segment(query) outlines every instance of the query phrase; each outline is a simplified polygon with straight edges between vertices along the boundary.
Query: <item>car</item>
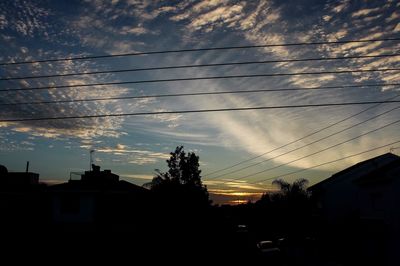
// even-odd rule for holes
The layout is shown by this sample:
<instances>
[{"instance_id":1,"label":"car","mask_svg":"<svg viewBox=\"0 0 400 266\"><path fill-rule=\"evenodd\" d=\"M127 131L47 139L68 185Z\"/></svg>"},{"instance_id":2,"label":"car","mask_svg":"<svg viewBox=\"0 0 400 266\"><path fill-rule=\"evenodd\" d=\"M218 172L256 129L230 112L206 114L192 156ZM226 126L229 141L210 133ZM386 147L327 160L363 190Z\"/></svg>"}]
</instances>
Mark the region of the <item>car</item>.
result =
<instances>
[{"instance_id":1,"label":"car","mask_svg":"<svg viewBox=\"0 0 400 266\"><path fill-rule=\"evenodd\" d=\"M258 258L260 262L269 264L270 265L281 265L282 261L282 257L280 248L278 248L274 242L270 240L265 240L263 241L259 241L257 244L258 254Z\"/></svg>"},{"instance_id":2,"label":"car","mask_svg":"<svg viewBox=\"0 0 400 266\"><path fill-rule=\"evenodd\" d=\"M238 226L237 224L236 231L238 233L248 233L248 226L244 224L239 224Z\"/></svg>"}]
</instances>

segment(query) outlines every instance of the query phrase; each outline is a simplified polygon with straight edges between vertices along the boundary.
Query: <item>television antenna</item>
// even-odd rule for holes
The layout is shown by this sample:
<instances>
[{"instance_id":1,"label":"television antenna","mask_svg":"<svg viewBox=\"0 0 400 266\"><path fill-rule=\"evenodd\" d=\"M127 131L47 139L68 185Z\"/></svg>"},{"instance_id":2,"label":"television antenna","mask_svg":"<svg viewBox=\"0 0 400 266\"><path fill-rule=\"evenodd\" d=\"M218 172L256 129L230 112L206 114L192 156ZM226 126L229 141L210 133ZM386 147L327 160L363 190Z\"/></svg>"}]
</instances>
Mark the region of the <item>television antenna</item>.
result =
<instances>
[{"instance_id":1,"label":"television antenna","mask_svg":"<svg viewBox=\"0 0 400 266\"><path fill-rule=\"evenodd\" d=\"M96 151L92 149L91 151L90 149L90 160L89 171L92 171L93 157L93 153Z\"/></svg>"},{"instance_id":2,"label":"television antenna","mask_svg":"<svg viewBox=\"0 0 400 266\"><path fill-rule=\"evenodd\" d=\"M400 149L400 147L390 147L390 153L394 153L395 150Z\"/></svg>"}]
</instances>

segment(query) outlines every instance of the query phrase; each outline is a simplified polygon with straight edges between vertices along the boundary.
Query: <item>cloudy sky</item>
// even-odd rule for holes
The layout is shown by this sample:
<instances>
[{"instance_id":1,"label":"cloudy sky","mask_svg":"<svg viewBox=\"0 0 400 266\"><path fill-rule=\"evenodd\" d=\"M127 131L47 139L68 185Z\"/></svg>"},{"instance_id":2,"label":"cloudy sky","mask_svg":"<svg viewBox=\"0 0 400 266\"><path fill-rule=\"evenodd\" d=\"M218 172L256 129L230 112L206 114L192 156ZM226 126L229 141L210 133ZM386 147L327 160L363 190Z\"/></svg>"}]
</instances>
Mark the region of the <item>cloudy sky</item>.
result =
<instances>
[{"instance_id":1,"label":"cloudy sky","mask_svg":"<svg viewBox=\"0 0 400 266\"><path fill-rule=\"evenodd\" d=\"M399 119L398 103L377 104L188 114L170 114L36 121L0 122L0 162L13 171L24 171L25 161L30 161L32 171L40 173L40 178L55 181L68 179L71 173L87 170L89 166L89 151L93 149L96 163L137 184L148 182L157 168L165 172L167 155L179 145L184 145L186 151L193 151L200 156L203 179L210 191L220 197L229 196L246 199L273 188L270 181L278 177L291 181L300 177L307 178L313 184L354 163L388 152L399 153ZM1 65L0 70L0 120L27 118L229 108L395 100L398 92L399 70L350 73L178 81L77 87L84 84L200 77L284 73L316 72L398 68L398 56L389 56L346 59L219 66L40 78L12 79L8 78L64 74L80 72L253 61L393 55L400 52L399 40L385 41L274 47L154 54L86 60L72 60L27 64ZM149 1L141 0L83 1L39 1L6 0L0 2L0 63L60 58L199 48L380 39L400 38L400 3L396 1L223 1ZM25 104L32 102L223 91L284 89L357 85L357 87L193 96L42 104ZM39 90L18 90L18 88L51 87ZM335 163L324 163L343 158ZM235 167L228 167L244 161Z\"/></svg>"}]
</instances>

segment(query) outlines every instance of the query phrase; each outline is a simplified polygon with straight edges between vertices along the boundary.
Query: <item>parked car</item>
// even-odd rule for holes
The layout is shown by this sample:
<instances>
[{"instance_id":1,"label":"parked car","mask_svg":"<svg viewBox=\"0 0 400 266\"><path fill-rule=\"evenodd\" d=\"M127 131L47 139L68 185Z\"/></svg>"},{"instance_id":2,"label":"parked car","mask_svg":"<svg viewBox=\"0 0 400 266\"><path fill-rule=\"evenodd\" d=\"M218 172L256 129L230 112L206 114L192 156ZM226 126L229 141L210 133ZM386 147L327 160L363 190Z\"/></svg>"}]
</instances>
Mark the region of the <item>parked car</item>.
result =
<instances>
[{"instance_id":1,"label":"parked car","mask_svg":"<svg viewBox=\"0 0 400 266\"><path fill-rule=\"evenodd\" d=\"M238 233L248 233L248 226L244 224L239 224L238 226L237 224L236 231Z\"/></svg>"}]
</instances>

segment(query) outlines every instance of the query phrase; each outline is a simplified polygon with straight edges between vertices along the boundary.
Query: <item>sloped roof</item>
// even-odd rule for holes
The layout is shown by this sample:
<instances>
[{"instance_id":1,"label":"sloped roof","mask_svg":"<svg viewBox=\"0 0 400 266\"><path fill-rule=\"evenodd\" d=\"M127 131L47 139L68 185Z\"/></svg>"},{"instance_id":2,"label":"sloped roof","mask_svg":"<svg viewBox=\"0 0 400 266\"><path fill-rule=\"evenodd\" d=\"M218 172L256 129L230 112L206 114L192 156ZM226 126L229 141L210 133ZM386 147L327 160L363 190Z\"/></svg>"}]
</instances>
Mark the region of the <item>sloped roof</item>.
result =
<instances>
[{"instance_id":1,"label":"sloped roof","mask_svg":"<svg viewBox=\"0 0 400 266\"><path fill-rule=\"evenodd\" d=\"M392 178L393 176L393 172L400 169L400 156L398 159L391 162L382 167L376 169L367 174L362 176L354 181L356 183L360 185L366 185L379 183L386 182Z\"/></svg>"},{"instance_id":2,"label":"sloped roof","mask_svg":"<svg viewBox=\"0 0 400 266\"><path fill-rule=\"evenodd\" d=\"M334 174L330 177L308 188L310 190L316 190L323 186L324 186L330 183L336 182L342 179L343 177L352 172L356 173L358 171L363 171L366 167L374 165L374 167L370 171L359 177L355 180L360 180L369 176L374 172L377 173L381 171L389 165L395 164L400 162L400 157L394 154L390 153L386 153L376 157L360 162L356 164Z\"/></svg>"},{"instance_id":3,"label":"sloped roof","mask_svg":"<svg viewBox=\"0 0 400 266\"><path fill-rule=\"evenodd\" d=\"M122 180L116 182L98 183L91 182L87 182L80 180L69 180L69 182L53 185L49 187L50 190L55 191L98 191L105 192L109 191L124 192L143 193L142 194L151 192L147 189L139 186L126 181Z\"/></svg>"}]
</instances>

